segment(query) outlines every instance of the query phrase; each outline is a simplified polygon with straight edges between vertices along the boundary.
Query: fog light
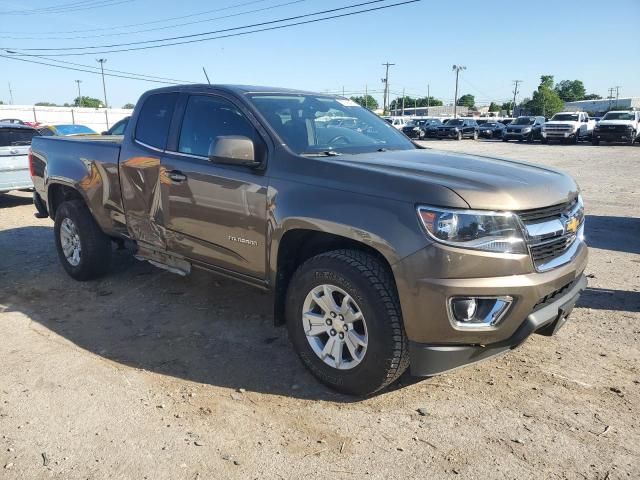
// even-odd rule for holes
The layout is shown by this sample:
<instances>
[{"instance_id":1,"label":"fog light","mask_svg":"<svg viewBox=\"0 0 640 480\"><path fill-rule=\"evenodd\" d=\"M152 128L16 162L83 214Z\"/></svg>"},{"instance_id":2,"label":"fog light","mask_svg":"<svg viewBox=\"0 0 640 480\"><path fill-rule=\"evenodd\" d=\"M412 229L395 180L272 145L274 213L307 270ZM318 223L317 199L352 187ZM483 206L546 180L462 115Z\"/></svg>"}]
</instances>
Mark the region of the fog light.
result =
<instances>
[{"instance_id":1,"label":"fog light","mask_svg":"<svg viewBox=\"0 0 640 480\"><path fill-rule=\"evenodd\" d=\"M448 308L449 318L454 328L461 329L469 329L478 330L495 328L503 318L513 301L513 298L509 296L503 296L499 297L453 297L448 300Z\"/></svg>"},{"instance_id":2,"label":"fog light","mask_svg":"<svg viewBox=\"0 0 640 480\"><path fill-rule=\"evenodd\" d=\"M455 318L460 321L467 322L472 320L476 313L477 309L477 303L475 298L458 298L456 299L452 299L452 308Z\"/></svg>"}]
</instances>

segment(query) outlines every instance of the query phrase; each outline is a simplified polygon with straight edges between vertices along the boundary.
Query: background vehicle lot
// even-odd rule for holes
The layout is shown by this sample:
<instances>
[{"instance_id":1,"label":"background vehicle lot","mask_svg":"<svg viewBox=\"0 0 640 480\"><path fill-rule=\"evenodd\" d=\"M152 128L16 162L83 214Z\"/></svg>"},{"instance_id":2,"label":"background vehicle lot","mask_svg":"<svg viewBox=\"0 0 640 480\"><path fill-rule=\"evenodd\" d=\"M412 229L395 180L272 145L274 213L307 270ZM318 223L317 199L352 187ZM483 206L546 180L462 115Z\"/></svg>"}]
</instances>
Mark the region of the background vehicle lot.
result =
<instances>
[{"instance_id":1,"label":"background vehicle lot","mask_svg":"<svg viewBox=\"0 0 640 480\"><path fill-rule=\"evenodd\" d=\"M29 193L0 197L0 337L0 464L5 478L143 478L295 478L353 478L368 473L371 478L451 477L478 478L637 478L640 474L640 360L639 356L640 324L640 147L618 146L507 144L497 141L428 141L423 145L436 148L515 158L559 167L574 176L582 187L587 207L587 236L592 248L588 273L594 277L568 324L552 340L533 336L524 346L508 355L437 378L417 381L407 377L399 389L360 402L330 392L307 374L288 345L285 328L273 328L269 298L250 288L200 272L183 279L135 261L127 254L117 254L112 276L98 282L78 285L64 274L54 253L51 221L33 219Z\"/></svg>"}]
</instances>

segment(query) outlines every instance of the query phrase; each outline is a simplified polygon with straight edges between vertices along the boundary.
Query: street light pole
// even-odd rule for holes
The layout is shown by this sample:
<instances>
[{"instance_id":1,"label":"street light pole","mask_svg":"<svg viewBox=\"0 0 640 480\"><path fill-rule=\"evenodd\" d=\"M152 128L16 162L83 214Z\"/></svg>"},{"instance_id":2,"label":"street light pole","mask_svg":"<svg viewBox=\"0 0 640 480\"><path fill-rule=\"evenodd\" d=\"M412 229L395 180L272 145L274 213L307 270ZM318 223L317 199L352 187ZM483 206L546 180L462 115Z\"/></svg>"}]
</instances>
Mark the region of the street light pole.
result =
<instances>
[{"instance_id":1,"label":"street light pole","mask_svg":"<svg viewBox=\"0 0 640 480\"><path fill-rule=\"evenodd\" d=\"M387 62L383 64L382 65L386 67L386 69L385 78L381 80L384 84L384 90L383 109L383 113L386 114L388 102L389 98L388 99L389 91L389 68L390 66L394 66L395 64Z\"/></svg>"},{"instance_id":2,"label":"street light pole","mask_svg":"<svg viewBox=\"0 0 640 480\"><path fill-rule=\"evenodd\" d=\"M81 93L80 84L82 81L78 79L74 81L77 83L78 93L78 106L81 107L82 107L82 98Z\"/></svg>"},{"instance_id":3,"label":"street light pole","mask_svg":"<svg viewBox=\"0 0 640 480\"><path fill-rule=\"evenodd\" d=\"M466 67L461 65L453 65L452 70L455 71L456 75L455 93L454 98L454 118L458 117L457 116L457 106L458 92L458 88L459 72L462 70L466 70Z\"/></svg>"},{"instance_id":4,"label":"street light pole","mask_svg":"<svg viewBox=\"0 0 640 480\"><path fill-rule=\"evenodd\" d=\"M100 63L101 67L102 79L103 86L104 100L105 108L108 108L105 79L104 74L104 70L103 66L105 62L106 63L107 59L102 58L100 59L96 59L97 62Z\"/></svg>"}]
</instances>

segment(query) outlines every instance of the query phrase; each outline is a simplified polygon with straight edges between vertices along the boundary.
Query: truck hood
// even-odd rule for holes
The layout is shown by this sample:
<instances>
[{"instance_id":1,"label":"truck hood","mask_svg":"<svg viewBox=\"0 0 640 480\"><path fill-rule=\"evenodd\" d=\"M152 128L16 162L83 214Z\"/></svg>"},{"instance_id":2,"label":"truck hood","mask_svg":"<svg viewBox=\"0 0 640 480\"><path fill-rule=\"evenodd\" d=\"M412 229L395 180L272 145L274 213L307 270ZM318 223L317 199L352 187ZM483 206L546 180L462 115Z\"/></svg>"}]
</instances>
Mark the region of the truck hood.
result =
<instances>
[{"instance_id":1,"label":"truck hood","mask_svg":"<svg viewBox=\"0 0 640 480\"><path fill-rule=\"evenodd\" d=\"M437 187L445 187L456 193L473 209L500 210L524 210L543 207L565 202L574 198L578 192L578 187L572 178L561 172L549 168L513 160L424 149L424 150L389 151L337 157L332 161L371 173L375 172L388 176L384 180L387 192L397 198L405 199L409 193L413 196ZM424 198L414 198L410 201L418 204L425 201L426 193Z\"/></svg>"},{"instance_id":2,"label":"truck hood","mask_svg":"<svg viewBox=\"0 0 640 480\"><path fill-rule=\"evenodd\" d=\"M635 122L630 120L602 120L596 125L600 126L615 125L619 125L634 126Z\"/></svg>"},{"instance_id":3,"label":"truck hood","mask_svg":"<svg viewBox=\"0 0 640 480\"><path fill-rule=\"evenodd\" d=\"M580 124L582 122L574 121L563 121L557 120L555 121L549 121L545 122L544 126L553 125L570 125L575 126Z\"/></svg>"}]
</instances>

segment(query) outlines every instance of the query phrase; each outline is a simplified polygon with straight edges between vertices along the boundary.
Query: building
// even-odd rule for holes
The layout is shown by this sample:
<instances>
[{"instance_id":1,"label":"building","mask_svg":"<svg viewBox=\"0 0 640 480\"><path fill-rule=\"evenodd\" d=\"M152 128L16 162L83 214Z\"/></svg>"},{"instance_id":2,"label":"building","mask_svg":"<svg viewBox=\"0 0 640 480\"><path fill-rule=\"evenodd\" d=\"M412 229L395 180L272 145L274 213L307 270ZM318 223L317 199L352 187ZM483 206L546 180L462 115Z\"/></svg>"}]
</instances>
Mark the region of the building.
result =
<instances>
[{"instance_id":1,"label":"building","mask_svg":"<svg viewBox=\"0 0 640 480\"><path fill-rule=\"evenodd\" d=\"M565 102L564 110L569 111L585 111L591 114L599 116L612 109L628 109L632 108L636 109L640 109L640 97L626 97L626 98L591 100L586 100L570 102Z\"/></svg>"},{"instance_id":2,"label":"building","mask_svg":"<svg viewBox=\"0 0 640 480\"><path fill-rule=\"evenodd\" d=\"M414 116L435 117L444 116L449 117L453 116L454 108L451 104L450 106L416 107L405 107L404 110L400 108L391 110L390 113L393 116ZM457 106L457 115L462 116L466 116L469 112L469 108L465 106Z\"/></svg>"}]
</instances>

